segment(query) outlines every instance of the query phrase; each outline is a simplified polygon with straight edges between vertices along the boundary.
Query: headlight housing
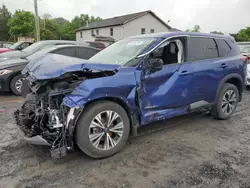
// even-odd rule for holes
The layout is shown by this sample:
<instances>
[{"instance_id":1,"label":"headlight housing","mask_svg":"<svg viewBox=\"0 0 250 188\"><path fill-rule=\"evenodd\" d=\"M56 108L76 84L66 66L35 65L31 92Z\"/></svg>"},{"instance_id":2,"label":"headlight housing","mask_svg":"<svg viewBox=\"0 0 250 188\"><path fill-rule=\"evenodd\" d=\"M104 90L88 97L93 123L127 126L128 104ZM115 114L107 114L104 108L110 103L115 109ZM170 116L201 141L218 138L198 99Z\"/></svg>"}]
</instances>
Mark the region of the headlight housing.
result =
<instances>
[{"instance_id":1,"label":"headlight housing","mask_svg":"<svg viewBox=\"0 0 250 188\"><path fill-rule=\"evenodd\" d=\"M8 74L12 72L13 72L13 70L3 69L4 70L0 70L0 76Z\"/></svg>"}]
</instances>

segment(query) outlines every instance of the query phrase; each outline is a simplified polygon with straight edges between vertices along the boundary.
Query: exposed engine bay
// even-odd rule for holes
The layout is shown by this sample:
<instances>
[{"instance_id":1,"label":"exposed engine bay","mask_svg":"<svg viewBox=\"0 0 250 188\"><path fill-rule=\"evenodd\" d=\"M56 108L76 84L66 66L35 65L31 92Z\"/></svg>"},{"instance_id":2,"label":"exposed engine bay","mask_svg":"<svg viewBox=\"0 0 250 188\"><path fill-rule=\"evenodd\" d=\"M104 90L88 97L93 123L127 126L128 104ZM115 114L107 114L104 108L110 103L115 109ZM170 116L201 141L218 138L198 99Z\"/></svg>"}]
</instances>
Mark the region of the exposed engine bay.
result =
<instances>
[{"instance_id":1,"label":"exposed engine bay","mask_svg":"<svg viewBox=\"0 0 250 188\"><path fill-rule=\"evenodd\" d=\"M51 153L52 157L60 157L64 155L69 151L73 149L73 130L75 125L76 119L79 115L82 109L71 109L63 104L63 99L66 95L70 93L85 80L107 76L114 74L114 72L108 71L99 71L95 72L89 71L84 72L82 71L73 72L67 73L55 79L45 80L39 80L35 82L30 82L29 85L31 92L27 95L24 103L22 107L18 110L14 112L15 119L17 124L26 137L31 138L37 136L41 137L48 143L51 147Z\"/></svg>"}]
</instances>

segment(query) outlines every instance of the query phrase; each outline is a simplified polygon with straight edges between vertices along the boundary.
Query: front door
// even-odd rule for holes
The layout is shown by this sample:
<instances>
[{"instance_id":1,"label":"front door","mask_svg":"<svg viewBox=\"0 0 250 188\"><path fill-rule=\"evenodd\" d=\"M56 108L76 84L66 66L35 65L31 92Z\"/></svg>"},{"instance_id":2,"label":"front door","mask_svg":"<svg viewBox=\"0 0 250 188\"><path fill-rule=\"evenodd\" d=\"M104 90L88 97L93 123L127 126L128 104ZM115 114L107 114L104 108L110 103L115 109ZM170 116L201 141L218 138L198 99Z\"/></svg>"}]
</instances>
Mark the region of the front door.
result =
<instances>
[{"instance_id":1,"label":"front door","mask_svg":"<svg viewBox=\"0 0 250 188\"><path fill-rule=\"evenodd\" d=\"M143 74L140 85L138 94L139 98L139 102L141 113L141 123L146 124L154 121L168 118L186 113L188 109L188 105L194 101L193 82L193 68L192 63L185 62L184 54L186 43L186 38L176 38L171 40L164 43L154 51L146 57L144 59L144 67L150 60L150 58L160 58L163 62L163 66L161 70L154 72L149 72L144 70L145 74Z\"/></svg>"}]
</instances>

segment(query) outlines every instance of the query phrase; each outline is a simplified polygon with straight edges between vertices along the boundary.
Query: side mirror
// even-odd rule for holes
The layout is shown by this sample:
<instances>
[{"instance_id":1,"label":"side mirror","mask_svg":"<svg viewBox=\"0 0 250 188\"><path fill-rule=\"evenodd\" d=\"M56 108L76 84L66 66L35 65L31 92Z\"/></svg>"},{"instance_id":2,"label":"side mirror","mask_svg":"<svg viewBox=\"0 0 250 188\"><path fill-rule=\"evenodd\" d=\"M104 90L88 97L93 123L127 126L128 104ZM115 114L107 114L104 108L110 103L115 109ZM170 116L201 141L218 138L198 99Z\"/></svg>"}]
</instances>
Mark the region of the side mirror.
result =
<instances>
[{"instance_id":1,"label":"side mirror","mask_svg":"<svg viewBox=\"0 0 250 188\"><path fill-rule=\"evenodd\" d=\"M154 73L161 70L164 64L163 60L160 58L149 58L146 64L145 69L146 67L145 73L148 74Z\"/></svg>"}]
</instances>

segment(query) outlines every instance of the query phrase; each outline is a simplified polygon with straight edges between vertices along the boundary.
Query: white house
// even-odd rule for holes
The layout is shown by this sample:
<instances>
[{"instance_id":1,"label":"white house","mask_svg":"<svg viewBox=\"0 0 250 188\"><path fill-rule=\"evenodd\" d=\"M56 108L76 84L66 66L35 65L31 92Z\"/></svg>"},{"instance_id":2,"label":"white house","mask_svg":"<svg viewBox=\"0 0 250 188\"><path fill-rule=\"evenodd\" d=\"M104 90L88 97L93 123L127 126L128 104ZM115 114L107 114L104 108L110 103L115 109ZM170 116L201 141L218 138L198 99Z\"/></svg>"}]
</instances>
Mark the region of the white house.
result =
<instances>
[{"instance_id":1,"label":"white house","mask_svg":"<svg viewBox=\"0 0 250 188\"><path fill-rule=\"evenodd\" d=\"M116 40L135 35L150 33L161 32L166 32L174 30L156 15L155 13L149 10L150 11L145 11L126 15L105 19L101 21L98 21L91 23L76 30L76 41L94 41L96 36L110 37Z\"/></svg>"}]
</instances>

